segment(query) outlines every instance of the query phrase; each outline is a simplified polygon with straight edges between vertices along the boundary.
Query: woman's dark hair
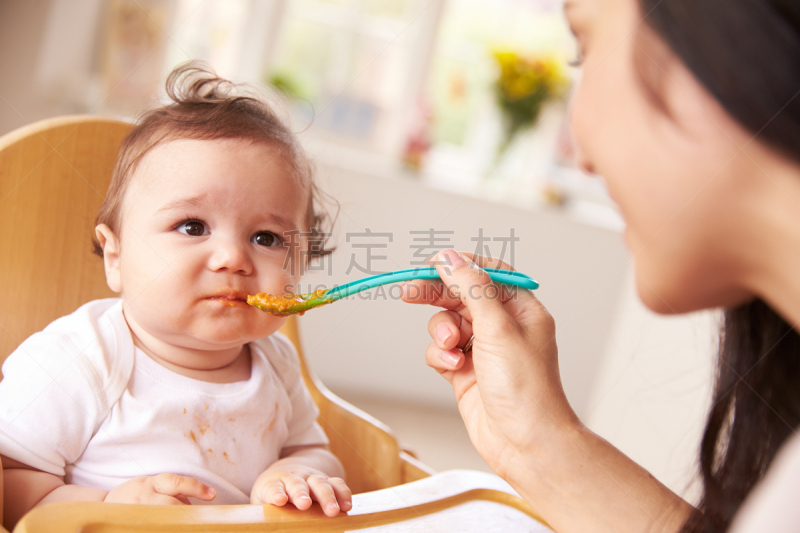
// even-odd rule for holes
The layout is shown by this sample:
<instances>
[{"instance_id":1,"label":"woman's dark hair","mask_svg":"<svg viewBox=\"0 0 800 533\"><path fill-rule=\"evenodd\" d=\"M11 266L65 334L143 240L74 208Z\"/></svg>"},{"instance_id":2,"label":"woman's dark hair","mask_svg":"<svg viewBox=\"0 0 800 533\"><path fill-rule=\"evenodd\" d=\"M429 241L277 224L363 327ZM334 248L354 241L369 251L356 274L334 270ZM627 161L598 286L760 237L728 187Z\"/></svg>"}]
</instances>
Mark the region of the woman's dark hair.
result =
<instances>
[{"instance_id":1,"label":"woman's dark hair","mask_svg":"<svg viewBox=\"0 0 800 533\"><path fill-rule=\"evenodd\" d=\"M779 449L800 424L800 335L763 300L757 300L726 310L721 334L717 381L712 405L701 446L700 467L704 488L702 501L683 527L683 533L722 532L728 529L735 514L752 488L762 479ZM796 0L639 0L647 28L655 32L735 120L762 142L800 163L800 3Z\"/></svg>"}]
</instances>

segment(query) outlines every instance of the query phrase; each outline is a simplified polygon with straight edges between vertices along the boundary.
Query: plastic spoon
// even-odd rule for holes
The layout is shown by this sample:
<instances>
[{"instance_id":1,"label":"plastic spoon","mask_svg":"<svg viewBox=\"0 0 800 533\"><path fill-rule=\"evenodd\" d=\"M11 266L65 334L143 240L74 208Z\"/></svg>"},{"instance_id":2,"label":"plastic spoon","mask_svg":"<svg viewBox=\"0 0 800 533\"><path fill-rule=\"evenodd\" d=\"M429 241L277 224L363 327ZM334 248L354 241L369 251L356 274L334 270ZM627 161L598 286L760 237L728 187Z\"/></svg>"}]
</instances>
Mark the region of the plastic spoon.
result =
<instances>
[{"instance_id":1,"label":"plastic spoon","mask_svg":"<svg viewBox=\"0 0 800 533\"><path fill-rule=\"evenodd\" d=\"M257 308L275 315L282 316L293 314L302 314L306 311L338 300L359 292L377 287L382 285L418 279L440 279L435 267L424 267L422 268L409 269L374 275L328 289L320 289L312 293L304 294L285 294L281 298L267 293L260 293L256 295L248 295L247 303ZM516 286L531 290L537 289L540 284L527 275L514 271L486 268L485 270L493 281L500 284Z\"/></svg>"}]
</instances>

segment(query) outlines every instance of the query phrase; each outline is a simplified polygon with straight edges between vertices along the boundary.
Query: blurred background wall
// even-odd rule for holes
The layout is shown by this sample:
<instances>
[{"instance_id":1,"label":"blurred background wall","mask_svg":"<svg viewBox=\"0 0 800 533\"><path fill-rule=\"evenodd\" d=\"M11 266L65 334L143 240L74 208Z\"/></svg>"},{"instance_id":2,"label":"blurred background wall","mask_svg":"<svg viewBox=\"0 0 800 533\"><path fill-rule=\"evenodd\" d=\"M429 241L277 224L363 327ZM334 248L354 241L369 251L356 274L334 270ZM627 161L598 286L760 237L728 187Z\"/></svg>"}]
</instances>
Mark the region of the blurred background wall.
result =
<instances>
[{"instance_id":1,"label":"blurred background wall","mask_svg":"<svg viewBox=\"0 0 800 533\"><path fill-rule=\"evenodd\" d=\"M570 401L584 421L678 492L687 492L710 393L717 321L715 312L662 318L641 307L631 281L633 261L622 240L623 225L599 178L584 176L574 168L566 117L570 87L579 82L580 72L565 65L575 51L557 0L5 0L0 3L0 135L52 115L88 113L134 117L163 97L163 79L176 64L196 57L206 60L219 74L238 82L268 83L285 95L287 115L317 165L320 182L342 205L335 234L338 250L304 279L304 287L330 286L369 274L413 266L446 246L500 257L542 282L537 294L556 318L562 378ZM399 303L389 291L319 309L302 317L301 327L311 367L333 391L389 423L433 468L486 467L470 447L457 414L451 388L422 362L429 339L425 325L433 310ZM546 85L551 90L535 118L509 138L508 122L519 117L502 97L523 82L524 98Z\"/></svg>"}]
</instances>

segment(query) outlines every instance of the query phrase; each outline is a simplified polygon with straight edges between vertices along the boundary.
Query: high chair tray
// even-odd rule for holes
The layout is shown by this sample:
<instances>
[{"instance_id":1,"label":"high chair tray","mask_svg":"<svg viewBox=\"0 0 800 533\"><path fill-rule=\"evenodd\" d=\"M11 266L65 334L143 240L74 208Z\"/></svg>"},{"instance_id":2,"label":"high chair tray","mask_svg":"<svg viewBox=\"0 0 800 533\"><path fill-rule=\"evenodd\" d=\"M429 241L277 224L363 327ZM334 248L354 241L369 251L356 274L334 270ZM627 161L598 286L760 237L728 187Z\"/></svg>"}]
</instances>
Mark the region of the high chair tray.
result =
<instances>
[{"instance_id":1,"label":"high chair tray","mask_svg":"<svg viewBox=\"0 0 800 533\"><path fill-rule=\"evenodd\" d=\"M438 532L520 532L543 533L552 531L530 507L499 477L482 472L463 470L455 470L440 473L424 479L381 490L354 495L353 508L348 514L327 518L316 503L308 511L299 511L291 506L280 508L269 505L201 506L153 506L74 502L53 503L31 511L18 524L13 533L65 533L70 532L113 533L154 531L163 532L176 531L218 533L267 531L274 532L328 532L367 531L373 533L433 531Z\"/></svg>"}]
</instances>

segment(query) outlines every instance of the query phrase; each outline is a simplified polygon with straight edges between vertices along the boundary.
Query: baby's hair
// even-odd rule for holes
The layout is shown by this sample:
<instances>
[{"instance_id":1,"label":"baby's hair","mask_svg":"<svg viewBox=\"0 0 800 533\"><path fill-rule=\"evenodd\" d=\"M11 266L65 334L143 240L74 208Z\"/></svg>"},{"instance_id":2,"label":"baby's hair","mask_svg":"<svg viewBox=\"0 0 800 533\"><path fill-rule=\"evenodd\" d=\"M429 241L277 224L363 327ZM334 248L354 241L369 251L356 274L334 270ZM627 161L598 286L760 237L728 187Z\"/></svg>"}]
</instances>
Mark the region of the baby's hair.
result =
<instances>
[{"instance_id":1,"label":"baby's hair","mask_svg":"<svg viewBox=\"0 0 800 533\"><path fill-rule=\"evenodd\" d=\"M238 139L271 144L278 148L282 156L294 170L293 175L309 193L306 221L310 234L306 260L328 255L334 250L327 246L334 219L321 205L323 201L337 203L316 185L313 174L313 165L295 136L276 112L276 106L272 104L264 91L258 91L253 86L238 85L219 77L208 67L198 61L191 61L175 67L166 80L166 93L172 102L146 112L127 136L122 141L106 196L97 216L96 225L105 224L118 236L121 228L122 204L133 174L144 156L157 145L179 139L207 140ZM95 236L93 240L94 253L102 257L104 250Z\"/></svg>"}]
</instances>

